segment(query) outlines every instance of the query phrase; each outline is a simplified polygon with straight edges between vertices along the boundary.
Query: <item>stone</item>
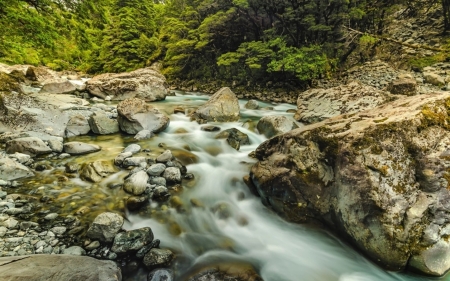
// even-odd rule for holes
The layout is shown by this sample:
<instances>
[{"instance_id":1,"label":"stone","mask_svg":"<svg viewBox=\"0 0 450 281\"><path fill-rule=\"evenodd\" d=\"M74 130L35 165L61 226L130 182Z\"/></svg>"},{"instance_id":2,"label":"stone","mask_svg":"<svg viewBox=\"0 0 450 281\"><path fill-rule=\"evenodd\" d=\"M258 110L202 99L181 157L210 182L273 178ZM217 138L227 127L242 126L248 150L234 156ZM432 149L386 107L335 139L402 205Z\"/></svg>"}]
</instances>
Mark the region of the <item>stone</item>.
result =
<instances>
[{"instance_id":1,"label":"stone","mask_svg":"<svg viewBox=\"0 0 450 281\"><path fill-rule=\"evenodd\" d=\"M124 159L122 165L124 168L131 167L139 167L143 165L144 163L145 167L147 162L146 157L139 156L141 157L129 157Z\"/></svg>"},{"instance_id":2,"label":"stone","mask_svg":"<svg viewBox=\"0 0 450 281\"><path fill-rule=\"evenodd\" d=\"M143 227L145 228L136 229L124 232L119 233L115 236L113 244L111 250L118 254L123 254L132 251L137 251L143 247L151 243L154 237L152 231L150 227Z\"/></svg>"},{"instance_id":3,"label":"stone","mask_svg":"<svg viewBox=\"0 0 450 281\"><path fill-rule=\"evenodd\" d=\"M32 160L30 155L17 152L16 153L8 155L10 158L16 161L21 164L27 165L32 163Z\"/></svg>"},{"instance_id":4,"label":"stone","mask_svg":"<svg viewBox=\"0 0 450 281\"><path fill-rule=\"evenodd\" d=\"M91 128L88 121L84 116L80 114L76 114L76 115L71 116L67 124L67 126L65 130L65 136L68 137L83 135L87 134L91 129Z\"/></svg>"},{"instance_id":5,"label":"stone","mask_svg":"<svg viewBox=\"0 0 450 281\"><path fill-rule=\"evenodd\" d=\"M67 255L71 255L82 256L86 255L86 251L82 248L78 246L73 246L68 248L67 248L62 251L63 254Z\"/></svg>"},{"instance_id":6,"label":"stone","mask_svg":"<svg viewBox=\"0 0 450 281\"><path fill-rule=\"evenodd\" d=\"M269 116L265 116L260 119L257 124L257 128L259 133L263 134L268 138L281 134L285 133L299 127L291 120L285 116L277 116L271 115Z\"/></svg>"},{"instance_id":7,"label":"stone","mask_svg":"<svg viewBox=\"0 0 450 281\"><path fill-rule=\"evenodd\" d=\"M172 152L170 150L166 150L156 158L156 162L161 163L165 163L173 159L174 159Z\"/></svg>"},{"instance_id":8,"label":"stone","mask_svg":"<svg viewBox=\"0 0 450 281\"><path fill-rule=\"evenodd\" d=\"M168 184L174 184L181 183L181 172L179 168L177 167L169 167L167 168L166 168L163 174L163 176L166 180Z\"/></svg>"},{"instance_id":9,"label":"stone","mask_svg":"<svg viewBox=\"0 0 450 281\"><path fill-rule=\"evenodd\" d=\"M88 230L86 234L89 238L98 240L102 242L112 242L115 236L121 229L124 222L123 218L119 215L114 213L108 212L104 212L96 217L91 225Z\"/></svg>"},{"instance_id":10,"label":"stone","mask_svg":"<svg viewBox=\"0 0 450 281\"><path fill-rule=\"evenodd\" d=\"M418 92L418 88L416 80L411 78L400 78L402 79L393 80L389 85L387 89L391 94L398 95L408 95L406 96L416 95Z\"/></svg>"},{"instance_id":11,"label":"stone","mask_svg":"<svg viewBox=\"0 0 450 281\"><path fill-rule=\"evenodd\" d=\"M40 66L40 67L29 66L26 70L25 77L33 81L36 81L41 83L45 81L48 81L54 79L58 79L59 77L56 72L52 70L49 68Z\"/></svg>"},{"instance_id":12,"label":"stone","mask_svg":"<svg viewBox=\"0 0 450 281\"><path fill-rule=\"evenodd\" d=\"M57 213L49 213L51 214L47 214L44 218L45 220L49 220L50 221L55 219L59 216L58 215Z\"/></svg>"},{"instance_id":13,"label":"stone","mask_svg":"<svg viewBox=\"0 0 450 281\"><path fill-rule=\"evenodd\" d=\"M258 101L254 100L249 100L244 106L245 108L254 110L259 108L259 104Z\"/></svg>"},{"instance_id":14,"label":"stone","mask_svg":"<svg viewBox=\"0 0 450 281\"><path fill-rule=\"evenodd\" d=\"M119 100L121 101L130 98L138 98L147 101L153 101L164 100L168 92L166 85L166 80L164 76L157 71L151 68L142 68L131 72L112 74L113 73L108 73L95 76L87 82L86 88L89 93L100 98L105 99L108 95L111 100Z\"/></svg>"},{"instance_id":15,"label":"stone","mask_svg":"<svg viewBox=\"0 0 450 281\"><path fill-rule=\"evenodd\" d=\"M167 249L163 249L153 248L144 256L143 262L145 266L149 269L154 269L154 268L167 266L170 264L174 257L174 255L171 251Z\"/></svg>"},{"instance_id":16,"label":"stone","mask_svg":"<svg viewBox=\"0 0 450 281\"><path fill-rule=\"evenodd\" d=\"M223 263L209 265L200 269L196 271L196 273L186 278L187 281L211 281L234 280L262 281L263 280L256 272L252 265L244 263L223 262Z\"/></svg>"},{"instance_id":17,"label":"stone","mask_svg":"<svg viewBox=\"0 0 450 281\"><path fill-rule=\"evenodd\" d=\"M205 121L210 122L231 122L238 121L240 117L240 109L238 99L234 93L227 87L224 87L217 91L206 103L195 110L191 115L191 119L203 122Z\"/></svg>"},{"instance_id":18,"label":"stone","mask_svg":"<svg viewBox=\"0 0 450 281\"><path fill-rule=\"evenodd\" d=\"M128 210L133 211L138 210L144 206L148 203L148 201L147 197L143 196L130 196L126 201L126 205Z\"/></svg>"},{"instance_id":19,"label":"stone","mask_svg":"<svg viewBox=\"0 0 450 281\"><path fill-rule=\"evenodd\" d=\"M9 181L34 176L34 173L27 167L7 157L1 157L1 153L0 156L0 180Z\"/></svg>"},{"instance_id":20,"label":"stone","mask_svg":"<svg viewBox=\"0 0 450 281\"><path fill-rule=\"evenodd\" d=\"M52 151L53 152L57 153L61 153L63 150L63 142L60 140L50 140L46 142Z\"/></svg>"},{"instance_id":21,"label":"stone","mask_svg":"<svg viewBox=\"0 0 450 281\"><path fill-rule=\"evenodd\" d=\"M352 115L340 115L318 123L294 130L266 141L256 149L257 162L251 169L250 178L262 200L265 204L290 221L324 224L349 241L374 261L389 269L401 270L407 267L422 273L438 276L449 270L450 249L447 238L450 218L448 213L444 211L450 198L449 182L445 174L450 167L449 154L450 133L446 119L450 116L450 92L439 92L407 97Z\"/></svg>"},{"instance_id":22,"label":"stone","mask_svg":"<svg viewBox=\"0 0 450 281\"><path fill-rule=\"evenodd\" d=\"M149 179L149 178L148 174L144 171L138 171L138 172L131 175L129 177L125 179L123 187L124 191L137 196L143 194L147 188L147 183Z\"/></svg>"},{"instance_id":23,"label":"stone","mask_svg":"<svg viewBox=\"0 0 450 281\"><path fill-rule=\"evenodd\" d=\"M165 178L163 177L152 177L150 180L150 184L156 185L165 186L167 185L167 182Z\"/></svg>"},{"instance_id":24,"label":"stone","mask_svg":"<svg viewBox=\"0 0 450 281\"><path fill-rule=\"evenodd\" d=\"M67 79L63 79L59 78L60 79L55 79L47 80L43 82L43 86L40 91L41 93L62 94L70 94L74 93L77 89L74 84L73 84L69 81Z\"/></svg>"},{"instance_id":25,"label":"stone","mask_svg":"<svg viewBox=\"0 0 450 281\"><path fill-rule=\"evenodd\" d=\"M157 163L152 165L147 169L146 173L147 172L150 176L159 176L163 173L166 168L167 167L163 164L161 163Z\"/></svg>"},{"instance_id":26,"label":"stone","mask_svg":"<svg viewBox=\"0 0 450 281\"><path fill-rule=\"evenodd\" d=\"M100 247L101 245L99 241L94 241L90 243L85 247L86 250L91 251Z\"/></svg>"},{"instance_id":27,"label":"stone","mask_svg":"<svg viewBox=\"0 0 450 281\"><path fill-rule=\"evenodd\" d=\"M118 133L119 131L119 125L116 119L110 119L105 113L100 111L101 112L94 112L93 116L92 114L88 122L92 131L96 134L104 135Z\"/></svg>"},{"instance_id":28,"label":"stone","mask_svg":"<svg viewBox=\"0 0 450 281\"><path fill-rule=\"evenodd\" d=\"M439 75L439 74L431 72L424 72L423 75L425 82L436 86L441 86L445 85L445 81L444 78Z\"/></svg>"},{"instance_id":29,"label":"stone","mask_svg":"<svg viewBox=\"0 0 450 281\"><path fill-rule=\"evenodd\" d=\"M27 154L33 156L51 153L52 149L45 144L40 138L34 137L26 137L22 138L19 138L11 140L6 143L6 151L9 155L17 152Z\"/></svg>"},{"instance_id":30,"label":"stone","mask_svg":"<svg viewBox=\"0 0 450 281\"><path fill-rule=\"evenodd\" d=\"M137 144L131 144L127 146L122 152L122 153L126 153L131 152L129 153L135 154L141 151L141 146Z\"/></svg>"},{"instance_id":31,"label":"stone","mask_svg":"<svg viewBox=\"0 0 450 281\"><path fill-rule=\"evenodd\" d=\"M130 157L134 154L131 152L123 152L121 153L117 156L116 157L114 161L114 164L118 166L121 166L123 162L126 158Z\"/></svg>"},{"instance_id":32,"label":"stone","mask_svg":"<svg viewBox=\"0 0 450 281\"><path fill-rule=\"evenodd\" d=\"M156 186L154 191L152 199L163 202L164 201L166 201L170 196L168 189L164 186Z\"/></svg>"},{"instance_id":33,"label":"stone","mask_svg":"<svg viewBox=\"0 0 450 281\"><path fill-rule=\"evenodd\" d=\"M147 281L173 281L174 279L173 271L169 269L155 269L149 273L147 277Z\"/></svg>"},{"instance_id":34,"label":"stone","mask_svg":"<svg viewBox=\"0 0 450 281\"><path fill-rule=\"evenodd\" d=\"M91 162L86 164L83 164L80 171L80 178L84 180L96 183L101 181L106 177L116 172L117 172L114 166L111 161L102 161L98 160L98 161Z\"/></svg>"},{"instance_id":35,"label":"stone","mask_svg":"<svg viewBox=\"0 0 450 281\"><path fill-rule=\"evenodd\" d=\"M117 109L119 117L118 118L119 125L121 130L129 134L136 134L143 130L148 130L154 133L157 133L165 130L169 126L170 120L169 118L152 105L148 104L143 100L135 98L132 98L124 100L117 105Z\"/></svg>"},{"instance_id":36,"label":"stone","mask_svg":"<svg viewBox=\"0 0 450 281\"><path fill-rule=\"evenodd\" d=\"M242 132L235 128L230 128L232 129L228 129L221 132L215 136L216 139L220 139L225 138L228 144L232 147L237 150L239 150L241 145L246 145L250 144L250 141L248 135Z\"/></svg>"},{"instance_id":37,"label":"stone","mask_svg":"<svg viewBox=\"0 0 450 281\"><path fill-rule=\"evenodd\" d=\"M139 140L137 141L142 140L149 139L153 137L155 135L149 130L142 130L138 132L134 137L134 139Z\"/></svg>"},{"instance_id":38,"label":"stone","mask_svg":"<svg viewBox=\"0 0 450 281\"><path fill-rule=\"evenodd\" d=\"M97 152L101 150L101 147L97 145L80 142L74 141L72 142L68 142L64 143L64 152L68 153L72 155L79 155L92 153Z\"/></svg>"},{"instance_id":39,"label":"stone","mask_svg":"<svg viewBox=\"0 0 450 281\"><path fill-rule=\"evenodd\" d=\"M84 256L62 255L32 255L30 256L6 257L0 257L0 268L3 280L22 280L45 281L77 280L92 281L122 281L121 269L113 261L104 261Z\"/></svg>"},{"instance_id":40,"label":"stone","mask_svg":"<svg viewBox=\"0 0 450 281\"><path fill-rule=\"evenodd\" d=\"M221 128L217 126L208 125L206 126L202 126L201 129L202 131L211 132L220 131Z\"/></svg>"}]
</instances>

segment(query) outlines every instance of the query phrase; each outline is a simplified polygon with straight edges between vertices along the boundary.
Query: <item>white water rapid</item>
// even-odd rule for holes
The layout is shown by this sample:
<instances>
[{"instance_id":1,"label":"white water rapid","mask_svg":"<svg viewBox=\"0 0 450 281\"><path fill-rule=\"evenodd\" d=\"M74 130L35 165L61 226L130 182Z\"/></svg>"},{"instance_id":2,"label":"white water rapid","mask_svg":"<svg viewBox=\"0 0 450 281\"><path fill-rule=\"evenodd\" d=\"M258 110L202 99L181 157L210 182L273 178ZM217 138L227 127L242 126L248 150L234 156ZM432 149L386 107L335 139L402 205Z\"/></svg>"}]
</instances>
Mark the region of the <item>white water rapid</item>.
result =
<instances>
[{"instance_id":1,"label":"white water rapid","mask_svg":"<svg viewBox=\"0 0 450 281\"><path fill-rule=\"evenodd\" d=\"M186 148L198 158L198 162L187 165L187 170L196 176L195 184L179 194L184 205L189 206L189 211L181 212L169 207L170 221L178 226L181 232L175 233L157 217L148 218L137 214L129 214L125 229L134 229L146 226L150 226L163 247L170 248L185 257L176 270L180 275L196 264L205 264L220 261L233 261L251 263L265 281L330 281L431 280L435 279L385 271L372 263L351 248L326 232L311 227L288 223L262 205L260 199L252 195L241 179L248 173L251 165L256 161L247 155L266 139L252 129L258 119L265 115L284 115L292 117L293 113L285 113L289 109L295 109L293 105L283 104L275 105L259 102L262 107L274 106L273 110L248 110L244 108L245 101L241 101L241 122L212 124L222 129L236 128L249 135L251 145L244 145L237 152L224 141L213 138L218 132L206 132L199 129L203 126L191 121L184 114L172 114L169 128L151 142L163 142L171 149L177 147L182 150ZM155 103L168 108L178 105L194 107L204 103L208 97L199 95L177 93L177 97L168 97L164 103ZM203 207L192 208L190 203L192 199L202 203Z\"/></svg>"}]
</instances>

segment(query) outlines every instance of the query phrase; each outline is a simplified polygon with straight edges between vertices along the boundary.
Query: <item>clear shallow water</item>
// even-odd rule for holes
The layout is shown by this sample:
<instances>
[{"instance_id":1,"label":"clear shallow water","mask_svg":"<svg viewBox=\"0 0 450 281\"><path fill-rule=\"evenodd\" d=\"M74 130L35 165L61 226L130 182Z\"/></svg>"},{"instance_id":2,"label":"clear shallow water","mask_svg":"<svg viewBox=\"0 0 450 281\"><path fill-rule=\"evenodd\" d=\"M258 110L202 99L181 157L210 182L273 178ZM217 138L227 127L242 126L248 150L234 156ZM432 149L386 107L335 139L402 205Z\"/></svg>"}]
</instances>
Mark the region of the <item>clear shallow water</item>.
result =
<instances>
[{"instance_id":1,"label":"clear shallow water","mask_svg":"<svg viewBox=\"0 0 450 281\"><path fill-rule=\"evenodd\" d=\"M236 151L223 140L214 139L217 132L206 132L199 129L203 126L193 122L183 114L172 114L175 106L194 108L206 102L208 96L177 93L177 97L170 97L154 105L170 115L171 121L169 128L150 140L138 142L144 149L150 149L149 155L155 156L168 148L187 166L188 172L195 174L195 181L183 182L184 190L176 194L180 201L166 203L162 205L154 203L137 213L128 213L123 202L127 195L120 189L110 189L111 183L119 182L127 175L126 171L119 172L97 184L86 183L77 178L61 179L64 170L63 165L68 162L83 163L96 160L111 160L127 145L135 142L131 136L119 135L78 137L73 140L96 143L103 147L101 152L80 157L52 161L53 168L39 174L37 178L27 182L24 186L33 194L51 196L54 201L48 208L60 209L67 214L77 213L81 206L90 207L82 216L87 221L92 221L95 216L104 211L120 211L128 218L124 227L130 229L150 226L163 247L170 248L178 253L179 258L175 265L176 275L182 275L196 265L230 261L252 264L265 281L323 281L436 280L436 278L420 277L398 273L387 272L370 262L351 248L326 232L312 227L292 224L284 221L262 205L259 198L252 195L241 179L255 161L247 155L266 139L255 132L256 121L263 116L276 114L292 117L293 113L285 113L296 106L285 104L273 105L260 102L261 110L248 110L244 108L245 101L241 101L241 121L222 124L207 124L219 126L222 130L234 127L249 135L251 145L241 146L240 151ZM274 110L263 110L271 106ZM138 276L132 280L143 280Z\"/></svg>"}]
</instances>

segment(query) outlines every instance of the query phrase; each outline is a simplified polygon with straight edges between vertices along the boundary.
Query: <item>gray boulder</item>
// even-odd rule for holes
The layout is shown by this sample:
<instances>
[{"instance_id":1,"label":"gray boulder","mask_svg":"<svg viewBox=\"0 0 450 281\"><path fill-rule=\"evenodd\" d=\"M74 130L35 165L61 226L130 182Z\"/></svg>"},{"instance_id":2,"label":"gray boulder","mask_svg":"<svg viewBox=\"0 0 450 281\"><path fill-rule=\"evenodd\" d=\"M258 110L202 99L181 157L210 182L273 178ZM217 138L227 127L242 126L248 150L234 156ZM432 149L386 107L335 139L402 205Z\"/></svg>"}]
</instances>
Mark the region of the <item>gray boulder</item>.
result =
<instances>
[{"instance_id":1,"label":"gray boulder","mask_svg":"<svg viewBox=\"0 0 450 281\"><path fill-rule=\"evenodd\" d=\"M147 281L173 281L174 279L173 273L172 270L168 269L155 269L149 273L147 277Z\"/></svg>"},{"instance_id":2,"label":"gray boulder","mask_svg":"<svg viewBox=\"0 0 450 281\"><path fill-rule=\"evenodd\" d=\"M45 281L78 280L89 281L122 281L121 269L112 261L107 261L99 260L89 257L84 256L62 255L33 255L31 256L0 257L0 270L2 273L2 280L7 281L17 281L22 280Z\"/></svg>"},{"instance_id":3,"label":"gray boulder","mask_svg":"<svg viewBox=\"0 0 450 281\"><path fill-rule=\"evenodd\" d=\"M136 134L143 130L148 130L152 132L157 133L162 131L166 129L169 125L170 119L156 108L149 104L146 104L144 100L139 99L135 98L131 98L123 101L119 103L117 107L118 115L118 119L119 125L121 130L129 134Z\"/></svg>"},{"instance_id":4,"label":"gray boulder","mask_svg":"<svg viewBox=\"0 0 450 281\"><path fill-rule=\"evenodd\" d=\"M49 68L45 67L39 67L29 66L26 70L25 74L28 79L41 83L51 80L58 79L60 78L58 74L54 71Z\"/></svg>"},{"instance_id":5,"label":"gray boulder","mask_svg":"<svg viewBox=\"0 0 450 281\"><path fill-rule=\"evenodd\" d=\"M161 163L157 163L152 165L147 169L147 173L151 176L159 176L163 173L166 168L167 167L163 164Z\"/></svg>"},{"instance_id":6,"label":"gray boulder","mask_svg":"<svg viewBox=\"0 0 450 281\"><path fill-rule=\"evenodd\" d=\"M250 141L248 136L237 129L236 128L232 128L223 131L216 135L215 139L220 139L225 138L230 146L237 150L239 150L241 145L246 145L250 144Z\"/></svg>"},{"instance_id":7,"label":"gray boulder","mask_svg":"<svg viewBox=\"0 0 450 281\"><path fill-rule=\"evenodd\" d=\"M101 147L97 145L80 142L77 142L73 141L75 142L70 142L64 143L64 152L73 155L79 155L92 153L97 152L101 150Z\"/></svg>"},{"instance_id":8,"label":"gray boulder","mask_svg":"<svg viewBox=\"0 0 450 281\"><path fill-rule=\"evenodd\" d=\"M92 162L83 165L80 171L80 175L81 179L86 180L92 182L99 182L109 175L113 174L113 173L117 172L113 165L111 161L103 161L100 160Z\"/></svg>"},{"instance_id":9,"label":"gray boulder","mask_svg":"<svg viewBox=\"0 0 450 281\"><path fill-rule=\"evenodd\" d=\"M260 119L256 126L260 134L264 134L268 138L281 134L282 134L299 127L291 120L285 116L265 116Z\"/></svg>"},{"instance_id":10,"label":"gray boulder","mask_svg":"<svg viewBox=\"0 0 450 281\"><path fill-rule=\"evenodd\" d=\"M25 137L23 138L19 138L11 140L6 143L6 151L8 154L12 154L16 152L27 154L33 156L51 153L52 149L45 144L40 138L34 137Z\"/></svg>"},{"instance_id":11,"label":"gray boulder","mask_svg":"<svg viewBox=\"0 0 450 281\"><path fill-rule=\"evenodd\" d=\"M134 195L140 195L144 193L147 187L147 183L149 179L149 178L148 174L144 171L139 171L133 174L132 174L127 178L126 178L124 182L123 189L127 192Z\"/></svg>"},{"instance_id":12,"label":"gray boulder","mask_svg":"<svg viewBox=\"0 0 450 281\"><path fill-rule=\"evenodd\" d=\"M139 140L143 140L152 138L155 135L149 130L141 130L143 131L139 131L134 137L134 139Z\"/></svg>"},{"instance_id":13,"label":"gray boulder","mask_svg":"<svg viewBox=\"0 0 450 281\"><path fill-rule=\"evenodd\" d=\"M445 81L443 77L436 73L432 72L424 72L423 75L425 82L436 86L441 86L445 85Z\"/></svg>"},{"instance_id":14,"label":"gray boulder","mask_svg":"<svg viewBox=\"0 0 450 281\"><path fill-rule=\"evenodd\" d=\"M86 255L86 251L82 248L78 246L73 246L68 248L67 248L62 251L63 254L67 255L71 255L82 256Z\"/></svg>"},{"instance_id":15,"label":"gray boulder","mask_svg":"<svg viewBox=\"0 0 450 281\"><path fill-rule=\"evenodd\" d=\"M142 228L119 233L115 236L113 244L111 250L117 254L121 254L126 253L132 251L137 251L143 247L151 243L154 237L152 231L150 227L146 227Z\"/></svg>"},{"instance_id":16,"label":"gray boulder","mask_svg":"<svg viewBox=\"0 0 450 281\"><path fill-rule=\"evenodd\" d=\"M110 96L112 100L124 100L130 98L138 98L147 101L153 101L164 100L168 92L166 85L166 80L164 76L154 69L148 68L143 68L131 72L114 74L110 73L102 74L94 77L87 82L86 88L89 93L100 98L104 99L108 96Z\"/></svg>"},{"instance_id":17,"label":"gray boulder","mask_svg":"<svg viewBox=\"0 0 450 281\"><path fill-rule=\"evenodd\" d=\"M257 109L259 108L259 104L258 101L254 100L250 100L245 104L245 108L250 109Z\"/></svg>"},{"instance_id":18,"label":"gray boulder","mask_svg":"<svg viewBox=\"0 0 450 281\"><path fill-rule=\"evenodd\" d=\"M7 157L2 157L0 153L0 180L10 181L22 178L34 176L34 173L27 167Z\"/></svg>"},{"instance_id":19,"label":"gray boulder","mask_svg":"<svg viewBox=\"0 0 450 281\"><path fill-rule=\"evenodd\" d=\"M119 215L114 213L108 212L104 212L96 217L88 230L86 234L89 238L98 240L102 242L112 242L115 236L121 229L124 222L123 218Z\"/></svg>"},{"instance_id":20,"label":"gray boulder","mask_svg":"<svg viewBox=\"0 0 450 281\"><path fill-rule=\"evenodd\" d=\"M137 167L140 166L146 167L147 161L146 157L141 156L139 157L129 157L125 158L121 166L125 168L133 166Z\"/></svg>"},{"instance_id":21,"label":"gray boulder","mask_svg":"<svg viewBox=\"0 0 450 281\"><path fill-rule=\"evenodd\" d=\"M166 180L168 184L174 184L181 183L181 172L179 168L177 167L169 167L167 168L166 168L163 174L163 176Z\"/></svg>"},{"instance_id":22,"label":"gray boulder","mask_svg":"<svg viewBox=\"0 0 450 281\"><path fill-rule=\"evenodd\" d=\"M137 144L131 144L127 146L122 152L123 153L127 153L129 152L133 154L140 152L141 148L141 146Z\"/></svg>"},{"instance_id":23,"label":"gray boulder","mask_svg":"<svg viewBox=\"0 0 450 281\"><path fill-rule=\"evenodd\" d=\"M174 254L170 250L166 249L152 248L144 257L143 262L145 266L149 269L155 269L153 268L168 266L174 258Z\"/></svg>"},{"instance_id":24,"label":"gray boulder","mask_svg":"<svg viewBox=\"0 0 450 281\"><path fill-rule=\"evenodd\" d=\"M132 156L134 154L131 152L123 152L116 156L116 158L114 160L114 164L118 166L121 166L122 165L124 160L127 158Z\"/></svg>"},{"instance_id":25,"label":"gray boulder","mask_svg":"<svg viewBox=\"0 0 450 281\"><path fill-rule=\"evenodd\" d=\"M71 82L66 79L54 79L50 80L47 80L43 82L43 86L40 91L41 93L62 94L70 94L74 93L77 89Z\"/></svg>"},{"instance_id":26,"label":"gray boulder","mask_svg":"<svg viewBox=\"0 0 450 281\"><path fill-rule=\"evenodd\" d=\"M448 237L450 230L450 214L446 211L450 196L448 172L450 168L448 144L450 140L448 126L450 93L439 93L407 97L351 116L341 115L322 122L294 130L266 141L257 148L256 155L259 161L252 167L250 175L251 181L264 203L289 220L297 222L320 222L344 237L379 264L390 269L399 270L408 267L428 275L441 276L450 269L450 244Z\"/></svg>"},{"instance_id":27,"label":"gray boulder","mask_svg":"<svg viewBox=\"0 0 450 281\"><path fill-rule=\"evenodd\" d=\"M166 150L156 158L156 162L161 163L165 163L175 158L170 150Z\"/></svg>"},{"instance_id":28,"label":"gray boulder","mask_svg":"<svg viewBox=\"0 0 450 281\"><path fill-rule=\"evenodd\" d=\"M67 126L65 130L65 136L68 137L83 135L87 134L91 129L91 128L88 121L83 115L79 114L74 114L76 115L71 116L67 124Z\"/></svg>"},{"instance_id":29,"label":"gray boulder","mask_svg":"<svg viewBox=\"0 0 450 281\"><path fill-rule=\"evenodd\" d=\"M198 108L191 114L191 118L195 120L199 121L203 120L209 122L229 122L238 121L240 117L240 109L238 99L234 93L227 87L223 87L218 91L203 105Z\"/></svg>"},{"instance_id":30,"label":"gray boulder","mask_svg":"<svg viewBox=\"0 0 450 281\"><path fill-rule=\"evenodd\" d=\"M106 134L111 134L119 132L119 125L117 121L117 120L109 118L104 112L100 111L101 112L96 112L92 115L88 121L91 129L95 134L105 135Z\"/></svg>"}]
</instances>

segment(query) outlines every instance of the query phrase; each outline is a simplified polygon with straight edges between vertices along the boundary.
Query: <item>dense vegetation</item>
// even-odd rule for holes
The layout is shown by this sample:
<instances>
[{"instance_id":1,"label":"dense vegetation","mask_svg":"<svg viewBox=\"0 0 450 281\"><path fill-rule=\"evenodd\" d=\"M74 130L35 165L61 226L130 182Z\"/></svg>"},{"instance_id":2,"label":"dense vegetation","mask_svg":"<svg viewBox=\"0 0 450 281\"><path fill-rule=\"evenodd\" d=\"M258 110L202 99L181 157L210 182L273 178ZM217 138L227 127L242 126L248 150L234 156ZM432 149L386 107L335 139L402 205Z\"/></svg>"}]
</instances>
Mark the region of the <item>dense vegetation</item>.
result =
<instances>
[{"instance_id":1,"label":"dense vegetation","mask_svg":"<svg viewBox=\"0 0 450 281\"><path fill-rule=\"evenodd\" d=\"M370 36L361 36L356 40L345 35L350 28L366 34L381 35L389 15L401 5L412 13L422 6L438 4L442 8L446 30L450 28L450 1L446 0L439 2L435 0L280 0L171 0L160 2L148 0L0 0L0 61L8 63L23 63L48 66L58 70L73 69L93 73L126 71L149 65L154 62L162 62L163 72L171 79L203 81L212 79L230 81L239 84L286 82L293 84L303 83L315 78L328 75L337 67L361 44L365 44L371 40Z\"/></svg>"}]
</instances>

